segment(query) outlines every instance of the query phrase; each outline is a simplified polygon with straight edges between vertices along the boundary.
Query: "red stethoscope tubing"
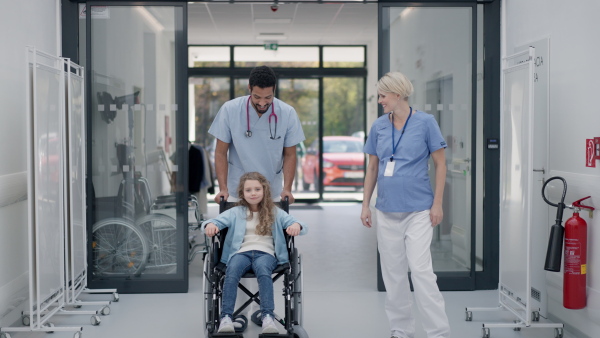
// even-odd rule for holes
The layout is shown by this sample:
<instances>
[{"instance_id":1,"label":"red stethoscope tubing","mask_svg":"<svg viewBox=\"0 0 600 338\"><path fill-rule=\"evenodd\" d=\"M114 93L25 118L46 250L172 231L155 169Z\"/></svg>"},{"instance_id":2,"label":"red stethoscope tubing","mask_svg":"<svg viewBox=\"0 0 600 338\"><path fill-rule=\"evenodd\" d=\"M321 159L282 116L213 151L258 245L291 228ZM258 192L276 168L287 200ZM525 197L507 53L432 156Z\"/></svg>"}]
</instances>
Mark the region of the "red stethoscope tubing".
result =
<instances>
[{"instance_id":1,"label":"red stethoscope tubing","mask_svg":"<svg viewBox=\"0 0 600 338\"><path fill-rule=\"evenodd\" d=\"M252 134L250 127L249 106L249 105L251 97L249 95L247 102L246 110L247 116L247 129L246 136L251 138ZM275 119L275 137L277 132L276 130L278 121L278 117L275 112L274 109L274 102L271 103L272 111L268 117L269 129L270 130L272 129L270 128L271 122L271 118L274 117ZM271 138L275 138L272 135Z\"/></svg>"}]
</instances>

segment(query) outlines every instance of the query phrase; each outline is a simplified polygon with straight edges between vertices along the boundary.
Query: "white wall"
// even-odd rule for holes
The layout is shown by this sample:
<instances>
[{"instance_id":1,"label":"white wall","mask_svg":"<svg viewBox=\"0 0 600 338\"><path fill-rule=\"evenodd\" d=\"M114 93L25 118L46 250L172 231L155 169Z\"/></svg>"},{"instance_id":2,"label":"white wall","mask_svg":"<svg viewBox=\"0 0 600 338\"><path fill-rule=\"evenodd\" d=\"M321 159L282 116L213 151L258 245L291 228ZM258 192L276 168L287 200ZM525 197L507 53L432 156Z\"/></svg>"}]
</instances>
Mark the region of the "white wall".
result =
<instances>
[{"instance_id":1,"label":"white wall","mask_svg":"<svg viewBox=\"0 0 600 338\"><path fill-rule=\"evenodd\" d=\"M585 138L600 137L600 114L597 103L598 90L600 86L597 78L600 73L600 65L597 61L597 56L600 52L600 46L597 42L600 25L596 17L600 9L600 3L596 0L583 0L567 2L558 0L505 0L503 38L506 54L513 54L515 47L523 45L545 38L550 39L549 66L549 176L559 175L567 179L568 189L565 203L570 204L575 200L589 195L593 197L586 202L600 209L600 163L594 168L585 168ZM570 330L575 329L579 331L578 337L586 335L590 337L597 336L600 329L600 302L600 251L596 249L600 244L600 213L596 210L594 219L589 219L587 212L579 214L588 222L588 299L588 307L582 310L567 310L562 305L562 273L547 273L546 279L548 287L549 306L548 310L551 317L566 324ZM554 221L556 209L551 207L549 219ZM563 221L571 216L571 212L566 211ZM560 196L552 196L555 200Z\"/></svg>"},{"instance_id":2,"label":"white wall","mask_svg":"<svg viewBox=\"0 0 600 338\"><path fill-rule=\"evenodd\" d=\"M60 34L57 30L60 0L21 0L8 2L2 6L0 13L0 32L2 32L2 51L0 58L0 102L2 102L0 130L0 155L4 160L0 161L0 258L0 327L12 323L19 316L19 311L10 311L27 304L23 297L27 296L28 271L27 236L27 203L24 199L26 191L26 95L25 77L26 67L26 46L31 45L45 52L57 55Z\"/></svg>"}]
</instances>

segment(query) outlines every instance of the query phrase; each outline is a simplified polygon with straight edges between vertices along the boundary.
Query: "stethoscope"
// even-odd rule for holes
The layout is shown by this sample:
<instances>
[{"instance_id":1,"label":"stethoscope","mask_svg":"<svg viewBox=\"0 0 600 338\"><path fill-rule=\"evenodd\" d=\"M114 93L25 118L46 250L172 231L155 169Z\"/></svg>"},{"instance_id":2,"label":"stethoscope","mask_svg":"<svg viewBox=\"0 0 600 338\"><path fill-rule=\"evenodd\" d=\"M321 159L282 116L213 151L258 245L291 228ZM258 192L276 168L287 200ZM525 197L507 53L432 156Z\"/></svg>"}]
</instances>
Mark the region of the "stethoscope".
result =
<instances>
[{"instance_id":1,"label":"stethoscope","mask_svg":"<svg viewBox=\"0 0 600 338\"><path fill-rule=\"evenodd\" d=\"M270 135L270 139L274 140L282 138L280 137L282 136L277 136L277 132L278 116L275 114L274 109L274 102L272 102L271 105L272 107L272 111L268 117L269 129ZM247 130L245 133L246 137L251 137L252 133L250 129L250 122L249 105L251 97L249 95L247 102L246 110L247 114ZM274 134L273 134L271 126L271 118L274 117L275 121Z\"/></svg>"}]
</instances>

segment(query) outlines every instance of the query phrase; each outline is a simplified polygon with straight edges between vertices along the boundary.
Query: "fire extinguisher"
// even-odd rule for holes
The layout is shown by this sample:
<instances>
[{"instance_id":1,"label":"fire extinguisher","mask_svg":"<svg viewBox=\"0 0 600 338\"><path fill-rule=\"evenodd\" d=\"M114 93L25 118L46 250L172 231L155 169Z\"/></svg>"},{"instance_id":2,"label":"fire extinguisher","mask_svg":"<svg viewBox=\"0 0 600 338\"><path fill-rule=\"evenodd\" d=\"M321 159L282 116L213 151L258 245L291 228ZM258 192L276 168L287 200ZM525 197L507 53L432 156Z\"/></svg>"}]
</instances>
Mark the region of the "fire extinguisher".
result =
<instances>
[{"instance_id":1,"label":"fire extinguisher","mask_svg":"<svg viewBox=\"0 0 600 338\"><path fill-rule=\"evenodd\" d=\"M590 218L594 207L583 205L581 202L591 197L588 196L573 202L572 207L574 209L573 216L565 222L564 276L563 287L563 306L568 309L583 309L586 305L586 287L587 265L587 224L585 220L579 216L580 209L588 209L590 212Z\"/></svg>"}]
</instances>

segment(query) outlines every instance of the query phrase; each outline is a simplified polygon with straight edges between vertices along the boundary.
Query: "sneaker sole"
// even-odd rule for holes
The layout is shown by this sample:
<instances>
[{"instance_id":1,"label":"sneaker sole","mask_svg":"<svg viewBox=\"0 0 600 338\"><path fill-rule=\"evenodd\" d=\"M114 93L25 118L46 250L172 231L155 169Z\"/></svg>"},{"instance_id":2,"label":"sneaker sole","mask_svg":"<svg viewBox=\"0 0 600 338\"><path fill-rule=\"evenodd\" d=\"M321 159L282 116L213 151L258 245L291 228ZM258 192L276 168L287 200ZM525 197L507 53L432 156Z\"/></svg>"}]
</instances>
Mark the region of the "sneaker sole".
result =
<instances>
[{"instance_id":1,"label":"sneaker sole","mask_svg":"<svg viewBox=\"0 0 600 338\"><path fill-rule=\"evenodd\" d=\"M262 334L271 334L275 333L278 334L279 332L277 328L273 327L268 327L262 330Z\"/></svg>"},{"instance_id":2,"label":"sneaker sole","mask_svg":"<svg viewBox=\"0 0 600 338\"><path fill-rule=\"evenodd\" d=\"M234 327L232 325L231 327L227 326L227 327L222 328L217 331L217 333L234 333L235 331Z\"/></svg>"}]
</instances>

